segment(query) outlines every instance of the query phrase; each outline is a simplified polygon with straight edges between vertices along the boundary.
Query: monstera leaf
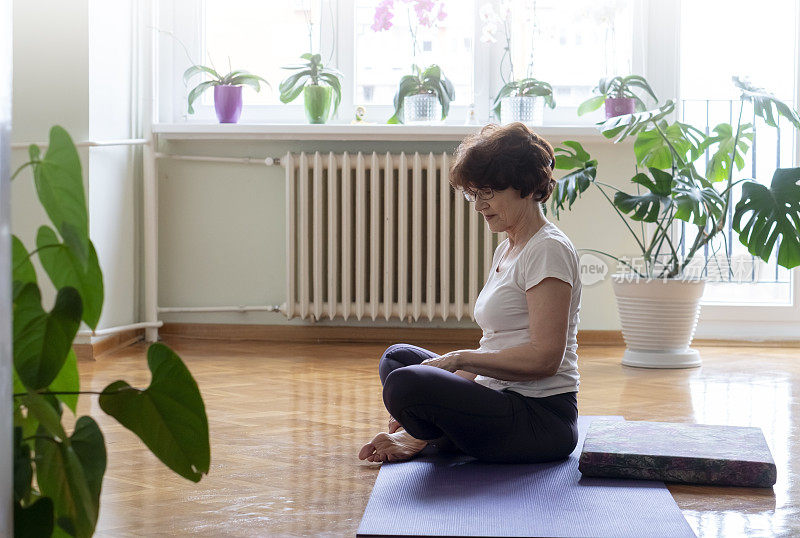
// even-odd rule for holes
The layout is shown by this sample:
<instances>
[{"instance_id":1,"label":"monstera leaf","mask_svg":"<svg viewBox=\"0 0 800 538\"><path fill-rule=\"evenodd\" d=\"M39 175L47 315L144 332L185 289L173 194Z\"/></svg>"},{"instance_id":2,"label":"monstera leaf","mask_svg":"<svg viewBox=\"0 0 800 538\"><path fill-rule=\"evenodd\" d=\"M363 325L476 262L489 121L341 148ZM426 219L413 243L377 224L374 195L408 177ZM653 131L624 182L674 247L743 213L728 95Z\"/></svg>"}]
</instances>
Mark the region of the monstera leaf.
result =
<instances>
[{"instance_id":1,"label":"monstera leaf","mask_svg":"<svg viewBox=\"0 0 800 538\"><path fill-rule=\"evenodd\" d=\"M556 156L555 163L555 169L575 169L557 181L552 196L551 208L558 219L561 210L565 209L565 202L570 210L574 202L591 184L595 180L597 171L597 160L592 160L590 156L578 142L565 140L564 145L571 149L558 147L555 151Z\"/></svg>"},{"instance_id":2,"label":"monstera leaf","mask_svg":"<svg viewBox=\"0 0 800 538\"><path fill-rule=\"evenodd\" d=\"M203 401L196 383L189 371L178 356L169 347L155 342L148 350L148 366L152 374L151 386L144 390L136 389L123 380L114 382L105 388L99 399L100 407L139 437L157 457L171 469L187 479L197 482L210 470L210 448L208 422Z\"/></svg>"},{"instance_id":3,"label":"monstera leaf","mask_svg":"<svg viewBox=\"0 0 800 538\"><path fill-rule=\"evenodd\" d=\"M769 126L778 127L778 122L775 116L782 116L789 120L795 128L800 129L800 115L788 105L764 89L755 87L747 81L734 76L733 81L736 86L742 90L742 99L752 102L755 114L763 119Z\"/></svg>"},{"instance_id":4,"label":"monstera leaf","mask_svg":"<svg viewBox=\"0 0 800 538\"><path fill-rule=\"evenodd\" d=\"M711 181L720 181L728 179L731 173L730 169L732 154L734 158L734 163L738 170L742 170L744 166L744 156L748 151L753 139L752 123L740 125L738 141L730 124L724 123L716 126L713 130L716 135L708 137L701 146L703 152L717 143L717 149L711 157L708 164L706 176Z\"/></svg>"},{"instance_id":5,"label":"monstera leaf","mask_svg":"<svg viewBox=\"0 0 800 538\"><path fill-rule=\"evenodd\" d=\"M611 118L599 124L598 127L602 134L607 138L612 138L616 137L615 142L620 142L629 136L634 135L646 128L652 122L657 122L670 114L674 111L675 105L672 100L668 100L660 108L632 114L628 114Z\"/></svg>"},{"instance_id":6,"label":"monstera leaf","mask_svg":"<svg viewBox=\"0 0 800 538\"><path fill-rule=\"evenodd\" d=\"M630 180L647 188L651 192L640 195L632 195L622 192L615 193L614 205L624 213L631 213L630 218L637 221L657 222L662 207L669 207L672 203L671 194L674 180L671 174L655 168L650 168L649 170L655 181L651 180L645 173L639 173Z\"/></svg>"},{"instance_id":7,"label":"monstera leaf","mask_svg":"<svg viewBox=\"0 0 800 538\"><path fill-rule=\"evenodd\" d=\"M780 245L777 257L778 264L789 269L800 265L800 184L800 168L776 169L769 188L753 181L745 182L742 186L742 198L736 205L732 224L742 243L748 247L749 252L765 261L769 259L776 242L780 237ZM747 221L742 227L742 218L749 214Z\"/></svg>"},{"instance_id":8,"label":"monstera leaf","mask_svg":"<svg viewBox=\"0 0 800 538\"><path fill-rule=\"evenodd\" d=\"M684 164L695 160L702 154L701 145L704 141L705 137L701 131L687 124L676 122L670 125L666 120L661 120L658 124L658 128L640 131L634 143L634 151L638 165L662 169L672 168L674 159L673 149Z\"/></svg>"},{"instance_id":9,"label":"monstera leaf","mask_svg":"<svg viewBox=\"0 0 800 538\"><path fill-rule=\"evenodd\" d=\"M675 184L673 188L673 200L676 207L675 218L688 222L692 222L701 227L705 225L709 217L714 221L718 221L722 216L725 202L709 181L695 173L692 167L687 167L674 176Z\"/></svg>"}]
</instances>

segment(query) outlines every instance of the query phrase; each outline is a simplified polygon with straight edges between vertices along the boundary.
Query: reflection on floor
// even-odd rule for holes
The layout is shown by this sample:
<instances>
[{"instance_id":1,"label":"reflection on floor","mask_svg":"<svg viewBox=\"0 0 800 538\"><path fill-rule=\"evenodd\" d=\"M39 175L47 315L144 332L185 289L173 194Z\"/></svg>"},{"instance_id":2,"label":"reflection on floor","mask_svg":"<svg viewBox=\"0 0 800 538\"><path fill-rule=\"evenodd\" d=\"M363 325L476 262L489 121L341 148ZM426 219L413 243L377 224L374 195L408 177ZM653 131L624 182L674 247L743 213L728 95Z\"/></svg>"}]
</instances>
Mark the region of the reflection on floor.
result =
<instances>
[{"instance_id":1,"label":"reflection on floor","mask_svg":"<svg viewBox=\"0 0 800 538\"><path fill-rule=\"evenodd\" d=\"M103 486L97 536L211 535L215 536L354 536L380 466L357 460L357 450L377 432L385 430L388 415L382 404L376 360L386 346L361 344L316 345L210 341L169 338L165 341L183 357L199 383L210 420L212 459L211 474L195 485L170 472L131 434L102 413L94 396L82 396L78 414L91 414L99 421L107 439L109 464ZM646 370L620 366L621 347L584 347L579 350L581 381L578 410L585 415L623 415L626 419L754 426L762 427L778 468L778 481L773 489L668 486L697 536L800 536L800 421L792 419L800 410L800 348L765 349L732 347L700 347L704 362L702 368L683 370ZM119 377L144 388L149 382L144 342L102 357L98 362L80 364L82 390L100 390ZM431 345L432 350L442 353L453 348Z\"/></svg>"}]
</instances>

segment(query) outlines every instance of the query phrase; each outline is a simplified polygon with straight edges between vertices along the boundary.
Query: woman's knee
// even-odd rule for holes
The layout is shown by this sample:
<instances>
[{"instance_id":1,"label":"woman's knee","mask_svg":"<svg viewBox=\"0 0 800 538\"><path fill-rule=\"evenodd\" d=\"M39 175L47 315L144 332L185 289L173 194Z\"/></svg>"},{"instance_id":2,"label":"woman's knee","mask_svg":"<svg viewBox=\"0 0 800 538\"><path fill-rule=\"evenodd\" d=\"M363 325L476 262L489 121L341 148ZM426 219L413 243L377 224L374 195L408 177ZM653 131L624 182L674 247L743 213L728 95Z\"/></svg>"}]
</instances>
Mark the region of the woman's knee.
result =
<instances>
[{"instance_id":1,"label":"woman's knee","mask_svg":"<svg viewBox=\"0 0 800 538\"><path fill-rule=\"evenodd\" d=\"M386 377L383 387L383 398L387 406L391 404L404 406L425 403L429 399L428 395L432 392L429 386L431 378L430 373L430 367L419 365L411 365L406 367L394 370Z\"/></svg>"}]
</instances>

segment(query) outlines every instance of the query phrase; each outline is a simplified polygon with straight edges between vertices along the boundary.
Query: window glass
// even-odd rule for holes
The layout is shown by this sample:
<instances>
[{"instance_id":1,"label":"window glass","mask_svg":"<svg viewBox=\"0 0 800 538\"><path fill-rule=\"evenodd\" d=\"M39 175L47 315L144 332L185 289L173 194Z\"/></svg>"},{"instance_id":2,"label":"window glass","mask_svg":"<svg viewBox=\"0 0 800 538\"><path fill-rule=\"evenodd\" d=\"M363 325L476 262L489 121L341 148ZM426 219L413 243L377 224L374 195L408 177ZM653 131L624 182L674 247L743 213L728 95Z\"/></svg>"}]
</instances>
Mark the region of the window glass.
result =
<instances>
[{"instance_id":1,"label":"window glass","mask_svg":"<svg viewBox=\"0 0 800 538\"><path fill-rule=\"evenodd\" d=\"M278 86L291 72L280 67L301 62L300 55L309 52L310 48L317 54L320 49L320 0L299 0L255 2L248 0L205 0L204 13L203 56L202 63L213 67L222 75L234 70L243 69L267 79L273 89L263 87L258 93L245 85L245 103L256 105L280 104ZM208 91L203 94L203 105L213 105L213 92ZM322 22L330 25L330 15L325 12ZM294 104L302 103L302 96ZM328 65L325 58L322 65Z\"/></svg>"},{"instance_id":2,"label":"window glass","mask_svg":"<svg viewBox=\"0 0 800 538\"><path fill-rule=\"evenodd\" d=\"M504 47L506 43L504 28L508 28L511 41L511 63L507 59L503 64L503 75L508 79L512 62L515 79L531 77L550 83L554 89L557 106L575 107L592 95L592 90L603 77L632 74L632 50L633 2L629 0L574 0L567 2L556 0L513 0L493 3L500 19L508 18L496 33L496 38Z\"/></svg>"},{"instance_id":3,"label":"window glass","mask_svg":"<svg viewBox=\"0 0 800 538\"><path fill-rule=\"evenodd\" d=\"M355 0L355 104L392 105L400 78L411 73L411 65L415 63L422 67L436 63L455 86L455 105L467 105L473 102L473 66L474 4L473 0L445 1L421 0Z\"/></svg>"}]
</instances>

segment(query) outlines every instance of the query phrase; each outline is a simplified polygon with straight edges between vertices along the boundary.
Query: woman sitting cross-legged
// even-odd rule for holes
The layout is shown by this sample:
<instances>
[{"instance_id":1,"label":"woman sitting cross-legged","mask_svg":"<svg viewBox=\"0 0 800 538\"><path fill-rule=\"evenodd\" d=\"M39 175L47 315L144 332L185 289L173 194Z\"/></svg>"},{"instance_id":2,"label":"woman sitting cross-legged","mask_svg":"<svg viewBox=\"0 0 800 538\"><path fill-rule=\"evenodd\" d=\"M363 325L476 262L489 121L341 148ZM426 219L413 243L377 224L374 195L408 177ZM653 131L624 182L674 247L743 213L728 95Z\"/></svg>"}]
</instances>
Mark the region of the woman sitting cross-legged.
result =
<instances>
[{"instance_id":1,"label":"woman sitting cross-legged","mask_svg":"<svg viewBox=\"0 0 800 538\"><path fill-rule=\"evenodd\" d=\"M491 272L475 303L474 318L484 332L478 349L452 351L442 355L408 344L394 344L384 352L379 364L384 403L391 416L388 433L380 433L360 449L359 458L374 462L398 461L411 458L429 444L442 450L455 449L486 462L529 463L565 459L577 445L577 394L579 383L576 352L581 290L578 256L569 238L545 218L541 206L552 194L554 158L552 146L519 122L502 127L489 125L463 141L456 152L450 175L451 184L462 192L484 218L491 232L506 232L508 236L495 250Z\"/></svg>"}]
</instances>

